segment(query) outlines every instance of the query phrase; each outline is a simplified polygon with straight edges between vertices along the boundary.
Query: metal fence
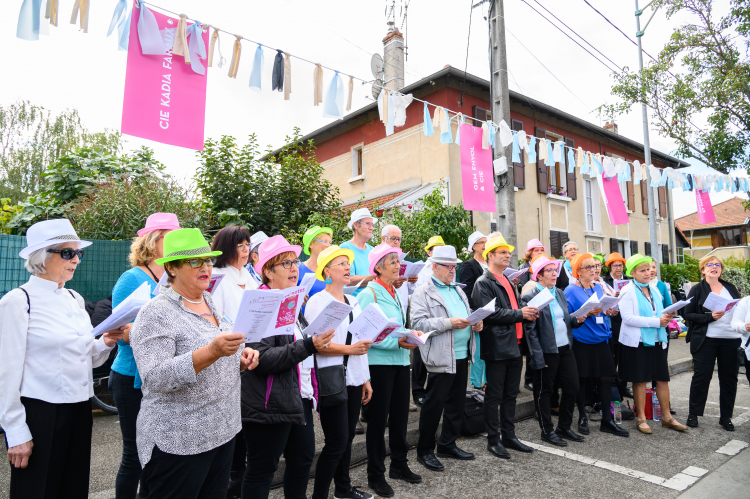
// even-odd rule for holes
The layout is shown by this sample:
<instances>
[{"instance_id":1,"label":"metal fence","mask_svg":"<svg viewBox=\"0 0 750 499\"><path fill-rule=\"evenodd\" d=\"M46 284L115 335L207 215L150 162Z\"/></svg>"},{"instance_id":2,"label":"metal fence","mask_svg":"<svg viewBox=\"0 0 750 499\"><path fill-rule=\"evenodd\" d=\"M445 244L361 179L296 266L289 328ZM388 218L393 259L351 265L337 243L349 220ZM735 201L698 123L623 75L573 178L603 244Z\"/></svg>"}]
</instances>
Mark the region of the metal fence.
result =
<instances>
[{"instance_id":1,"label":"metal fence","mask_svg":"<svg viewBox=\"0 0 750 499\"><path fill-rule=\"evenodd\" d=\"M78 292L87 300L96 301L111 295L114 286L121 274L129 268L128 257L131 241L91 241L94 243L84 250L85 254L73 277L65 286ZM26 245L26 238L22 236L0 235L0 296L28 281L30 275L24 266L24 260L17 255Z\"/></svg>"}]
</instances>

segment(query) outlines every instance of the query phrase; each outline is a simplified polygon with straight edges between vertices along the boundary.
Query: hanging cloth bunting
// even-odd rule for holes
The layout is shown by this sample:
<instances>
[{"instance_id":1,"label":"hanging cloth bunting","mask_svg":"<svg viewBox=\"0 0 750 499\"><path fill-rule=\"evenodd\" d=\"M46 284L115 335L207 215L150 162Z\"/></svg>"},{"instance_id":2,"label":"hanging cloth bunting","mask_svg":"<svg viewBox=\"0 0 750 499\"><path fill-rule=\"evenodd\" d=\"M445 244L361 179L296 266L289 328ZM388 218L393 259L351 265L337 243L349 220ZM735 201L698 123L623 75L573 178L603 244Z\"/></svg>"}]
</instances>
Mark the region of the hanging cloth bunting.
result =
<instances>
[{"instance_id":1,"label":"hanging cloth bunting","mask_svg":"<svg viewBox=\"0 0 750 499\"><path fill-rule=\"evenodd\" d=\"M88 26L89 12L90 0L75 0L70 23L75 25L80 11L80 28L84 33L88 33Z\"/></svg>"},{"instance_id":2,"label":"hanging cloth bunting","mask_svg":"<svg viewBox=\"0 0 750 499\"><path fill-rule=\"evenodd\" d=\"M344 97L343 82L337 70L333 76L327 92L323 108L323 116L340 119L343 118L343 103Z\"/></svg>"},{"instance_id":3,"label":"hanging cloth bunting","mask_svg":"<svg viewBox=\"0 0 750 499\"><path fill-rule=\"evenodd\" d=\"M139 18L137 24L137 30L142 52L145 55L165 55L169 47L166 47L156 19L152 12L145 4L141 5Z\"/></svg>"},{"instance_id":4,"label":"hanging cloth bunting","mask_svg":"<svg viewBox=\"0 0 750 499\"><path fill-rule=\"evenodd\" d=\"M633 180L635 185L636 185L640 184L641 178L641 168L640 163L638 160L634 160L636 161L633 161Z\"/></svg>"},{"instance_id":5,"label":"hanging cloth bunting","mask_svg":"<svg viewBox=\"0 0 750 499\"><path fill-rule=\"evenodd\" d=\"M434 130L431 117L430 116L427 102L424 102L423 115L423 131L426 136L431 136L434 134Z\"/></svg>"},{"instance_id":6,"label":"hanging cloth bunting","mask_svg":"<svg viewBox=\"0 0 750 499\"><path fill-rule=\"evenodd\" d=\"M614 163L611 157L607 156L603 156L603 167L604 175L608 178L614 177L617 174Z\"/></svg>"},{"instance_id":7,"label":"hanging cloth bunting","mask_svg":"<svg viewBox=\"0 0 750 499\"><path fill-rule=\"evenodd\" d=\"M290 54L285 52L284 69L284 100L289 100L291 92L291 59Z\"/></svg>"},{"instance_id":8,"label":"hanging cloth bunting","mask_svg":"<svg viewBox=\"0 0 750 499\"><path fill-rule=\"evenodd\" d=\"M127 0L118 0L107 32L107 38L113 33L114 29L125 22L127 18Z\"/></svg>"},{"instance_id":9,"label":"hanging cloth bunting","mask_svg":"<svg viewBox=\"0 0 750 499\"><path fill-rule=\"evenodd\" d=\"M500 137L500 145L504 148L511 144L513 140L513 136L512 132L510 128L504 120L502 120L499 125Z\"/></svg>"},{"instance_id":10,"label":"hanging cloth bunting","mask_svg":"<svg viewBox=\"0 0 750 499\"><path fill-rule=\"evenodd\" d=\"M457 125L457 130L455 142L458 145L460 145L460 133L459 133L461 125L465 124L465 119L462 113L458 113L455 117Z\"/></svg>"},{"instance_id":11,"label":"hanging cloth bunting","mask_svg":"<svg viewBox=\"0 0 750 499\"><path fill-rule=\"evenodd\" d=\"M576 152L576 164L579 169L583 173L582 168L583 170L584 158L584 153L582 147L579 146Z\"/></svg>"},{"instance_id":12,"label":"hanging cloth bunting","mask_svg":"<svg viewBox=\"0 0 750 499\"><path fill-rule=\"evenodd\" d=\"M582 157L583 157L581 166L580 171L581 174L590 174L591 170L590 154L588 151L584 152L583 153Z\"/></svg>"},{"instance_id":13,"label":"hanging cloth bunting","mask_svg":"<svg viewBox=\"0 0 750 499\"><path fill-rule=\"evenodd\" d=\"M483 122L481 127L482 129L482 149L488 149L490 148L489 141L489 133L490 131L487 122Z\"/></svg>"},{"instance_id":14,"label":"hanging cloth bunting","mask_svg":"<svg viewBox=\"0 0 750 499\"><path fill-rule=\"evenodd\" d=\"M450 125L450 119L447 112L444 108L437 106L434 113L433 118L433 123L440 127L441 131L440 138L440 143L453 143L452 132Z\"/></svg>"},{"instance_id":15,"label":"hanging cloth bunting","mask_svg":"<svg viewBox=\"0 0 750 499\"><path fill-rule=\"evenodd\" d=\"M236 78L237 73L239 65L241 53L241 41L242 37L238 35L235 35L236 39L233 46L233 53L229 68L228 76L231 78Z\"/></svg>"},{"instance_id":16,"label":"hanging cloth bunting","mask_svg":"<svg viewBox=\"0 0 750 499\"><path fill-rule=\"evenodd\" d=\"M574 151L572 148L568 148L567 158L568 166L568 173L572 173L575 171L576 165L575 159L574 156Z\"/></svg>"},{"instance_id":17,"label":"hanging cloth bunting","mask_svg":"<svg viewBox=\"0 0 750 499\"><path fill-rule=\"evenodd\" d=\"M283 92L284 74L284 60L283 51L277 49L277 53L274 59L272 71L272 91L276 91Z\"/></svg>"},{"instance_id":18,"label":"hanging cloth bunting","mask_svg":"<svg viewBox=\"0 0 750 499\"><path fill-rule=\"evenodd\" d=\"M547 142L545 138L540 138L538 139L539 145L539 161L544 161L545 165L548 163L547 159L547 155L548 151L546 142Z\"/></svg>"},{"instance_id":19,"label":"hanging cloth bunting","mask_svg":"<svg viewBox=\"0 0 750 499\"><path fill-rule=\"evenodd\" d=\"M47 5L45 18L50 20L50 24L57 27L58 25L59 0L48 0Z\"/></svg>"},{"instance_id":20,"label":"hanging cloth bunting","mask_svg":"<svg viewBox=\"0 0 750 499\"><path fill-rule=\"evenodd\" d=\"M208 56L208 67L213 67L213 57L215 46L219 53L219 59L216 67L220 68L224 66L225 60L221 53L220 44L219 30L210 26L213 30L210 41Z\"/></svg>"},{"instance_id":21,"label":"hanging cloth bunting","mask_svg":"<svg viewBox=\"0 0 750 499\"><path fill-rule=\"evenodd\" d=\"M496 149L496 135L497 129L494 124L490 121L491 122L487 122L489 127L489 142L492 149Z\"/></svg>"},{"instance_id":22,"label":"hanging cloth bunting","mask_svg":"<svg viewBox=\"0 0 750 499\"><path fill-rule=\"evenodd\" d=\"M195 74L205 75L205 68L201 62L201 59L206 59L206 45L203 36L203 27L201 23L196 20L194 23L187 27L188 46L188 50L191 60L191 68Z\"/></svg>"},{"instance_id":23,"label":"hanging cloth bunting","mask_svg":"<svg viewBox=\"0 0 750 499\"><path fill-rule=\"evenodd\" d=\"M519 147L524 150L528 151L528 144L527 137L526 133L523 130L515 132L518 137L518 139Z\"/></svg>"},{"instance_id":24,"label":"hanging cloth bunting","mask_svg":"<svg viewBox=\"0 0 750 499\"><path fill-rule=\"evenodd\" d=\"M348 89L348 94L347 99L346 110L347 112L351 110L353 93L354 85L354 78L353 76L349 76Z\"/></svg>"},{"instance_id":25,"label":"hanging cloth bunting","mask_svg":"<svg viewBox=\"0 0 750 499\"><path fill-rule=\"evenodd\" d=\"M552 149L552 141L550 140L546 140L547 150L547 159L546 166L551 167L555 166L554 154Z\"/></svg>"},{"instance_id":26,"label":"hanging cloth bunting","mask_svg":"<svg viewBox=\"0 0 750 499\"><path fill-rule=\"evenodd\" d=\"M129 38L133 9L131 8L128 14L125 22L118 25L118 51L127 51L129 44Z\"/></svg>"},{"instance_id":27,"label":"hanging cloth bunting","mask_svg":"<svg viewBox=\"0 0 750 499\"><path fill-rule=\"evenodd\" d=\"M174 42L172 49L172 54L183 56L186 64L190 64L190 56L187 39L187 16L184 14L180 14L180 18L176 30Z\"/></svg>"},{"instance_id":28,"label":"hanging cloth bunting","mask_svg":"<svg viewBox=\"0 0 750 499\"><path fill-rule=\"evenodd\" d=\"M261 84L262 68L264 61L264 55L262 45L258 43L258 46L255 52L255 56L252 68L250 77L249 84L250 89L260 93L261 89Z\"/></svg>"},{"instance_id":29,"label":"hanging cloth bunting","mask_svg":"<svg viewBox=\"0 0 750 499\"><path fill-rule=\"evenodd\" d=\"M318 106L322 102L323 98L322 94L323 78L323 70L320 64L316 64L314 71L314 106Z\"/></svg>"},{"instance_id":30,"label":"hanging cloth bunting","mask_svg":"<svg viewBox=\"0 0 750 499\"><path fill-rule=\"evenodd\" d=\"M554 162L558 163L562 162L562 160L563 156L561 146L564 146L564 142L560 141L556 141L553 146L553 158Z\"/></svg>"},{"instance_id":31,"label":"hanging cloth bunting","mask_svg":"<svg viewBox=\"0 0 750 499\"><path fill-rule=\"evenodd\" d=\"M537 162L536 141L536 136L530 136L529 140L527 152L529 162L532 164Z\"/></svg>"},{"instance_id":32,"label":"hanging cloth bunting","mask_svg":"<svg viewBox=\"0 0 750 499\"><path fill-rule=\"evenodd\" d=\"M648 170L650 174L651 181L650 186L653 187L658 187L659 185L661 180L661 176L658 170L653 165L649 165Z\"/></svg>"},{"instance_id":33,"label":"hanging cloth bunting","mask_svg":"<svg viewBox=\"0 0 750 499\"><path fill-rule=\"evenodd\" d=\"M24 0L19 13L16 36L21 39L29 41L36 41L39 39L41 20L41 8L42 0Z\"/></svg>"},{"instance_id":34,"label":"hanging cloth bunting","mask_svg":"<svg viewBox=\"0 0 750 499\"><path fill-rule=\"evenodd\" d=\"M599 154L595 154L597 155L593 156L594 161L593 163L595 168L596 169L592 172L597 176L601 175L604 171L604 170L602 162L602 156Z\"/></svg>"},{"instance_id":35,"label":"hanging cloth bunting","mask_svg":"<svg viewBox=\"0 0 750 499\"><path fill-rule=\"evenodd\" d=\"M518 134L514 132L513 136L512 145L512 157L511 159L513 163L519 163L521 162L520 155L520 149L518 141Z\"/></svg>"},{"instance_id":36,"label":"hanging cloth bunting","mask_svg":"<svg viewBox=\"0 0 750 499\"><path fill-rule=\"evenodd\" d=\"M395 93L391 95L391 102L393 106L392 110L394 118L394 127L401 127L405 125L406 119L406 108L413 102L413 98L412 94L407 94Z\"/></svg>"}]
</instances>

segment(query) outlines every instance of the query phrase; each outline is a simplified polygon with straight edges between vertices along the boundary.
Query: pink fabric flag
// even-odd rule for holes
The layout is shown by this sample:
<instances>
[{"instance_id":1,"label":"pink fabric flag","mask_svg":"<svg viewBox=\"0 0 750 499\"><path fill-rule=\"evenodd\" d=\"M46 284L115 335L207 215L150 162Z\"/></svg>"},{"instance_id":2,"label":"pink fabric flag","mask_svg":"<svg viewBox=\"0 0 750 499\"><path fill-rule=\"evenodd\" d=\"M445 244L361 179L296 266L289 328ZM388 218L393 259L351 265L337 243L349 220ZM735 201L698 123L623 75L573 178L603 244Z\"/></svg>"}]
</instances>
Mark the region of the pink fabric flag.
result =
<instances>
[{"instance_id":1,"label":"pink fabric flag","mask_svg":"<svg viewBox=\"0 0 750 499\"><path fill-rule=\"evenodd\" d=\"M700 224L707 224L716 222L716 219L708 191L695 189L698 216Z\"/></svg>"},{"instance_id":2,"label":"pink fabric flag","mask_svg":"<svg viewBox=\"0 0 750 499\"><path fill-rule=\"evenodd\" d=\"M142 9L133 6L130 28L121 132L162 143L203 151L207 76L195 73L181 56L172 56L171 46L165 55L143 55L137 30L139 16ZM173 40L175 35L164 31L175 29L179 20L173 19L173 24L168 23L168 17L152 10L162 34ZM199 30L203 45L208 43L209 35Z\"/></svg>"},{"instance_id":3,"label":"pink fabric flag","mask_svg":"<svg viewBox=\"0 0 750 499\"><path fill-rule=\"evenodd\" d=\"M460 156L462 176L464 209L468 210L486 212L496 212L493 172L491 150L482 148L482 129L467 124L459 125L460 149Z\"/></svg>"},{"instance_id":4,"label":"pink fabric flag","mask_svg":"<svg viewBox=\"0 0 750 499\"><path fill-rule=\"evenodd\" d=\"M609 219L611 225L617 225L629 223L629 220L620 188L617 177L607 178L603 175L599 178L606 209Z\"/></svg>"}]
</instances>

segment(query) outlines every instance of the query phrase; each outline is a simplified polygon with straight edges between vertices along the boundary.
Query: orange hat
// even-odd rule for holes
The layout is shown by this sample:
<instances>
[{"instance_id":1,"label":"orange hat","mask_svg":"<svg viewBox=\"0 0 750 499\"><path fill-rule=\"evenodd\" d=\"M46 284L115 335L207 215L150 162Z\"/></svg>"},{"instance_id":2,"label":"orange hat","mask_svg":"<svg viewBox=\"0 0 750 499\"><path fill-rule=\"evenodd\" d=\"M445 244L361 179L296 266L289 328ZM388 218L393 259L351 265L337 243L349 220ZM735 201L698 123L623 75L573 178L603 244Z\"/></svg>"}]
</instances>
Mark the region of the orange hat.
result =
<instances>
[{"instance_id":1,"label":"orange hat","mask_svg":"<svg viewBox=\"0 0 750 499\"><path fill-rule=\"evenodd\" d=\"M607 267L611 267L611 263L618 261L622 262L624 266L626 264L626 260L625 259L620 253L616 252L612 252L609 256L607 261L605 263Z\"/></svg>"},{"instance_id":2,"label":"orange hat","mask_svg":"<svg viewBox=\"0 0 750 499\"><path fill-rule=\"evenodd\" d=\"M543 253L541 253L537 255L528 263L532 264L539 258L543 256L547 257L549 259L550 257Z\"/></svg>"},{"instance_id":3,"label":"orange hat","mask_svg":"<svg viewBox=\"0 0 750 499\"><path fill-rule=\"evenodd\" d=\"M593 255L590 253L586 253L584 254L577 254L571 262L571 267L573 276L577 279L579 278L578 271L581 262L589 258L593 258Z\"/></svg>"}]
</instances>

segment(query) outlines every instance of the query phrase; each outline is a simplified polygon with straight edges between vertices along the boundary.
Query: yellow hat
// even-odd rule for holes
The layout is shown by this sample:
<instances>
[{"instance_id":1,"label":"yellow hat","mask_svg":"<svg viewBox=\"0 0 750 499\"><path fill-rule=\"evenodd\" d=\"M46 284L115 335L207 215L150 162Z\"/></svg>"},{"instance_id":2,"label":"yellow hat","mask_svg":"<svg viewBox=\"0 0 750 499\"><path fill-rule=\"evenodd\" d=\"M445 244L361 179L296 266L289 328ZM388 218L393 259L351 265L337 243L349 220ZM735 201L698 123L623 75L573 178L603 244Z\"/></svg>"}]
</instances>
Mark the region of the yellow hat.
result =
<instances>
[{"instance_id":1,"label":"yellow hat","mask_svg":"<svg viewBox=\"0 0 750 499\"><path fill-rule=\"evenodd\" d=\"M439 236L434 236L429 239L427 244L424 249L427 251L433 247L436 246L442 246L446 245L442 237L438 235Z\"/></svg>"},{"instance_id":2,"label":"yellow hat","mask_svg":"<svg viewBox=\"0 0 750 499\"><path fill-rule=\"evenodd\" d=\"M483 253L483 257L486 261L488 253L500 247L507 247L511 253L514 251L515 247L507 243L505 239L502 235L500 235L493 238L486 243L485 250Z\"/></svg>"},{"instance_id":3,"label":"yellow hat","mask_svg":"<svg viewBox=\"0 0 750 499\"><path fill-rule=\"evenodd\" d=\"M325 280L323 276L323 270L328 263L339 256L348 256L350 266L354 259L354 254L352 250L341 248L335 244L323 250L319 255L317 259L318 267L315 273L316 278L321 281Z\"/></svg>"}]
</instances>

